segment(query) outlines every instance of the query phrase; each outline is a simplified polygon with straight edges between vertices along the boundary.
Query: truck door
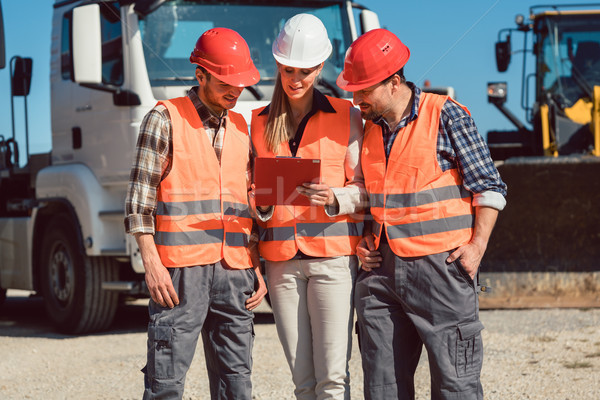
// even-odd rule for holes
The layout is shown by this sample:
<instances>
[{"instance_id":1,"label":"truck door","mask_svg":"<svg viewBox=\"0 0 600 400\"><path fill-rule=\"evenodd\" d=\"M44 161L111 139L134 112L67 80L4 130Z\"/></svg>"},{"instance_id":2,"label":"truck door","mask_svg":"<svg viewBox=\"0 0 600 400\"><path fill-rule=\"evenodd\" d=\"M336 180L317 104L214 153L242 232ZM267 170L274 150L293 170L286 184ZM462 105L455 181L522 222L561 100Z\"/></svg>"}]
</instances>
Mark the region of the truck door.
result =
<instances>
[{"instance_id":1,"label":"truck door","mask_svg":"<svg viewBox=\"0 0 600 400\"><path fill-rule=\"evenodd\" d=\"M79 137L76 130L80 130L85 121L85 115L91 108L90 90L80 90L73 81L73 75L71 53L71 36L72 12L68 11L62 14L56 12L53 23L53 37L60 37L60 40L52 40L51 65L51 91L52 149L52 163L56 165L73 162L80 148L78 144Z\"/></svg>"},{"instance_id":2,"label":"truck door","mask_svg":"<svg viewBox=\"0 0 600 400\"><path fill-rule=\"evenodd\" d=\"M100 3L100 25L102 45L102 84L78 84L73 81L73 73L70 63L72 59L70 52L72 48L72 12L65 13L61 22L61 69L60 78L53 82L52 98L53 110L53 137L54 143L53 156L55 163L70 162L83 163L91 169L102 184L124 183L128 180L131 158L125 157L124 150L130 148L131 142L129 129L130 113L126 103L120 102L117 94L125 82L123 54L121 11L119 3Z\"/></svg>"}]
</instances>

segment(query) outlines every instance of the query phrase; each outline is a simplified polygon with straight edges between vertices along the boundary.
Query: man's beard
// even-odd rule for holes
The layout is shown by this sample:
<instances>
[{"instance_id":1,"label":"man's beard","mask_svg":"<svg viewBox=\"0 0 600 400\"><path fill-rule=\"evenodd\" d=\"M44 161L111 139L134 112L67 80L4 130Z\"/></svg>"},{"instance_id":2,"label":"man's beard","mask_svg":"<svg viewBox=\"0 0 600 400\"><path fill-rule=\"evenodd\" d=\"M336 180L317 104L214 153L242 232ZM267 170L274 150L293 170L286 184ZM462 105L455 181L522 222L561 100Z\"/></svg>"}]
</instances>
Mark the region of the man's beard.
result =
<instances>
[{"instance_id":1,"label":"man's beard","mask_svg":"<svg viewBox=\"0 0 600 400\"><path fill-rule=\"evenodd\" d=\"M370 110L366 112L361 111L361 117L366 120L370 120L372 121L378 119L382 115L376 112L371 109L372 110Z\"/></svg>"}]
</instances>

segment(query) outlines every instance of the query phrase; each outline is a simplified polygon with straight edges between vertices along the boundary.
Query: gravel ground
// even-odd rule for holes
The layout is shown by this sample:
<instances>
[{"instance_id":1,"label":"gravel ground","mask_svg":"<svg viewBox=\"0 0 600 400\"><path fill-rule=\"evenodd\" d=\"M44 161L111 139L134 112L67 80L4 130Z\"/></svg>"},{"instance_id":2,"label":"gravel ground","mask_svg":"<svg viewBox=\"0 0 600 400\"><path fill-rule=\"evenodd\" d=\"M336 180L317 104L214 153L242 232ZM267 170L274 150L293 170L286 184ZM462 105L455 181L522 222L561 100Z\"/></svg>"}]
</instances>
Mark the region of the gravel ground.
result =
<instances>
[{"instance_id":1,"label":"gravel ground","mask_svg":"<svg viewBox=\"0 0 600 400\"><path fill-rule=\"evenodd\" d=\"M44 314L43 303L38 299L28 299L25 292L9 291L9 296L0 313L0 399L140 399L143 388L141 369L145 362L146 323L147 319L146 301L127 304L119 310L118 319L110 331L100 334L75 337L53 333ZM486 400L600 400L600 308L588 309L487 310L481 311L481 319L486 328L483 332L485 355L482 378ZM255 399L293 399L289 370L278 341L269 307L264 303L256 314L253 382ZM187 378L184 399L209 399L201 344ZM352 399L362 399L362 375L359 352L355 341L351 361ZM424 352L416 374L417 400L429 399L427 359Z\"/></svg>"}]
</instances>

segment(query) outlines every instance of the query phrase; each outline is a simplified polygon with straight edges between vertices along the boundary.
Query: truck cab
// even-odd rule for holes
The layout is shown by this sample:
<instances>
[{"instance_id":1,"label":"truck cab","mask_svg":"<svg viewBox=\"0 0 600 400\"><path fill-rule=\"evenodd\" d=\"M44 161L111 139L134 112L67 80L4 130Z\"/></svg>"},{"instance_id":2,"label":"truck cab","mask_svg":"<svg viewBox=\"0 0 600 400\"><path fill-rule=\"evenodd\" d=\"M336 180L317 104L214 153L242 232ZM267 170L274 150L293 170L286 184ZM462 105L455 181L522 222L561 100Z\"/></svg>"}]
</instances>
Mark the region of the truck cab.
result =
<instances>
[{"instance_id":1,"label":"truck cab","mask_svg":"<svg viewBox=\"0 0 600 400\"><path fill-rule=\"evenodd\" d=\"M342 69L346 48L362 33L379 27L377 14L351 1L334 0L281 2L274 0L248 1L134 0L90 1L56 0L53 6L50 73L52 150L49 154L27 156L28 164L21 169L15 162L14 150L29 147L7 136L0 137L0 149L6 149L4 163L0 163L0 293L12 288L35 291L43 296L49 315L59 330L69 333L83 333L107 328L112 322L120 297L145 295L143 268L135 240L124 232L124 201L140 123L146 113L160 100L183 96L195 84L194 67L188 60L196 40L205 31L214 27L228 27L245 37L262 79L258 84L243 91L234 110L243 114L249 124L251 110L267 104L272 94L276 75L276 65L271 53L271 45L286 20L300 12L315 14L324 22L333 45L333 53L324 65L319 90L337 97L352 97L335 86L335 79ZM17 88L31 73L26 71L27 59L17 58L10 72L17 76ZM27 96L28 92L13 89L11 96Z\"/></svg>"}]
</instances>

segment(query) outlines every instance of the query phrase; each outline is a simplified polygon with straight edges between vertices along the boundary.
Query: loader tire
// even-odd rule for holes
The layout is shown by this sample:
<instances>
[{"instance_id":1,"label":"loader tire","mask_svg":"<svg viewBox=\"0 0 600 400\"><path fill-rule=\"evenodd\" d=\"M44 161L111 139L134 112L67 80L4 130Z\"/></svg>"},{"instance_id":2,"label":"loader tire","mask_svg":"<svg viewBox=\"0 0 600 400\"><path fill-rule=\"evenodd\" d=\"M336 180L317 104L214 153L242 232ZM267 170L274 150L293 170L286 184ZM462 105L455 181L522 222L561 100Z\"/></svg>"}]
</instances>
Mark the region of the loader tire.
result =
<instances>
[{"instance_id":1,"label":"loader tire","mask_svg":"<svg viewBox=\"0 0 600 400\"><path fill-rule=\"evenodd\" d=\"M114 318L118 302L118 294L112 291L103 290L101 286L103 281L109 281L118 280L118 269L117 264L113 259L106 257L89 257L85 255L81 242L79 232L72 218L66 215L59 214L52 219L46 228L42 243L40 281L41 291L45 302L45 306L49 317L60 332L70 334L81 334L104 330L110 326Z\"/></svg>"}]
</instances>

